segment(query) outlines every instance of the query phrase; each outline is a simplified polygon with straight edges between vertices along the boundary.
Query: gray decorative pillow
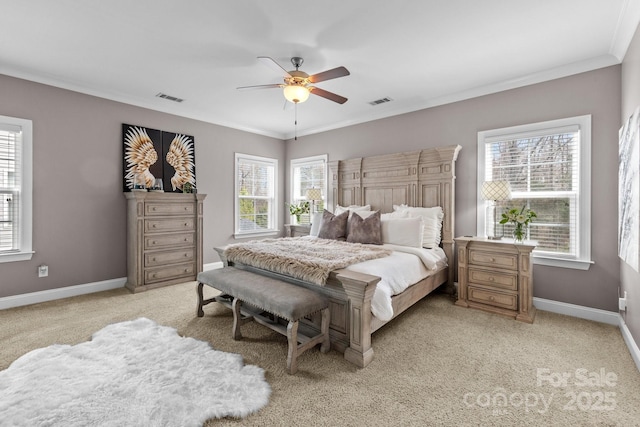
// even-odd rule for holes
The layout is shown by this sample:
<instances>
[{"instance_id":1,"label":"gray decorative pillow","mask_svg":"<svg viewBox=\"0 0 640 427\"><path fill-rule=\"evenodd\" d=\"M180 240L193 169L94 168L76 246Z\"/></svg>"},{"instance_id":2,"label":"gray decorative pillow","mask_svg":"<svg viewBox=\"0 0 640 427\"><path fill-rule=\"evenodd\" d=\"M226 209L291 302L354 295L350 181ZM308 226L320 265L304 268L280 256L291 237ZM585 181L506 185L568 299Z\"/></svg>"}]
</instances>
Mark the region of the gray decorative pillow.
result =
<instances>
[{"instance_id":1,"label":"gray decorative pillow","mask_svg":"<svg viewBox=\"0 0 640 427\"><path fill-rule=\"evenodd\" d=\"M338 215L335 215L325 209L322 216L322 220L318 234L318 238L338 240L345 240L347 229L347 222L350 211L346 211Z\"/></svg>"},{"instance_id":2,"label":"gray decorative pillow","mask_svg":"<svg viewBox=\"0 0 640 427\"><path fill-rule=\"evenodd\" d=\"M374 244L378 245L382 244L381 221L380 211L376 211L376 212L363 219L358 213L359 212L354 213L349 221L348 226L347 242L367 244Z\"/></svg>"}]
</instances>

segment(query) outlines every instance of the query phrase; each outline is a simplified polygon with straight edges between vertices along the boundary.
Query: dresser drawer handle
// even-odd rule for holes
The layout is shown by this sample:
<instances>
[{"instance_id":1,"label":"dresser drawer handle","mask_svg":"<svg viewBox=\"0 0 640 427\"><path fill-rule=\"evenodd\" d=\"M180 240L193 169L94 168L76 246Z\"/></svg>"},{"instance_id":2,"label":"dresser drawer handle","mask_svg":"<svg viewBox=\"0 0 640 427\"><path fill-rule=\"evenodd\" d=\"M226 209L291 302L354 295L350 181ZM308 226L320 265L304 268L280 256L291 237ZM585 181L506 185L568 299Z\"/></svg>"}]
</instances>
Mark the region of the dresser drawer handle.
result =
<instances>
[{"instance_id":1,"label":"dresser drawer handle","mask_svg":"<svg viewBox=\"0 0 640 427\"><path fill-rule=\"evenodd\" d=\"M157 261L156 257L155 257L151 259L153 260L151 261L155 261L153 262Z\"/></svg>"},{"instance_id":2,"label":"dresser drawer handle","mask_svg":"<svg viewBox=\"0 0 640 427\"><path fill-rule=\"evenodd\" d=\"M490 301L495 302L495 297L494 296L490 296L489 299Z\"/></svg>"},{"instance_id":3,"label":"dresser drawer handle","mask_svg":"<svg viewBox=\"0 0 640 427\"><path fill-rule=\"evenodd\" d=\"M152 241L152 243L153 245L157 244L157 241Z\"/></svg>"},{"instance_id":4,"label":"dresser drawer handle","mask_svg":"<svg viewBox=\"0 0 640 427\"><path fill-rule=\"evenodd\" d=\"M187 257L190 255L187 253L185 253L184 256Z\"/></svg>"},{"instance_id":5,"label":"dresser drawer handle","mask_svg":"<svg viewBox=\"0 0 640 427\"><path fill-rule=\"evenodd\" d=\"M188 242L188 238L186 238L185 237L184 242Z\"/></svg>"},{"instance_id":6,"label":"dresser drawer handle","mask_svg":"<svg viewBox=\"0 0 640 427\"><path fill-rule=\"evenodd\" d=\"M153 207L152 210L155 211L156 211L156 207Z\"/></svg>"},{"instance_id":7,"label":"dresser drawer handle","mask_svg":"<svg viewBox=\"0 0 640 427\"><path fill-rule=\"evenodd\" d=\"M491 262L495 262L495 258L490 258L489 261Z\"/></svg>"},{"instance_id":8,"label":"dresser drawer handle","mask_svg":"<svg viewBox=\"0 0 640 427\"><path fill-rule=\"evenodd\" d=\"M187 225L188 227L188 223L184 223L185 228Z\"/></svg>"},{"instance_id":9,"label":"dresser drawer handle","mask_svg":"<svg viewBox=\"0 0 640 427\"><path fill-rule=\"evenodd\" d=\"M496 280L495 279L493 276L491 276L487 279L492 282Z\"/></svg>"},{"instance_id":10,"label":"dresser drawer handle","mask_svg":"<svg viewBox=\"0 0 640 427\"><path fill-rule=\"evenodd\" d=\"M184 273L187 273L188 271L189 270L185 268L184 271Z\"/></svg>"},{"instance_id":11,"label":"dresser drawer handle","mask_svg":"<svg viewBox=\"0 0 640 427\"><path fill-rule=\"evenodd\" d=\"M184 210L187 211L188 209L188 207L184 207Z\"/></svg>"},{"instance_id":12,"label":"dresser drawer handle","mask_svg":"<svg viewBox=\"0 0 640 427\"><path fill-rule=\"evenodd\" d=\"M153 223L152 228L156 228L156 224L154 224Z\"/></svg>"}]
</instances>

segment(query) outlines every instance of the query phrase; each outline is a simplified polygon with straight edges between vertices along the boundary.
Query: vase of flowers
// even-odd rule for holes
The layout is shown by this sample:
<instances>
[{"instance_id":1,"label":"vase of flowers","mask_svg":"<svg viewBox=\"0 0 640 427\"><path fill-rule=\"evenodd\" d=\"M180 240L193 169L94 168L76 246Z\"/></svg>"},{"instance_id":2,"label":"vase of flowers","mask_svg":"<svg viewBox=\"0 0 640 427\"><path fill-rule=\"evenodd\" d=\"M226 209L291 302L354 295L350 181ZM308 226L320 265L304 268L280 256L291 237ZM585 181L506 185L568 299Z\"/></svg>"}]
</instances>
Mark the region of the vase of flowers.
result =
<instances>
[{"instance_id":1,"label":"vase of flowers","mask_svg":"<svg viewBox=\"0 0 640 427\"><path fill-rule=\"evenodd\" d=\"M296 217L296 223L300 225L301 219L301 215L310 213L310 203L307 201L303 201L298 204L288 204L290 214Z\"/></svg>"},{"instance_id":2,"label":"vase of flowers","mask_svg":"<svg viewBox=\"0 0 640 427\"><path fill-rule=\"evenodd\" d=\"M533 218L538 218L535 212L523 206L522 209L510 209L505 213L502 214L501 224L511 223L514 227L513 236L516 243L522 243L527 233L527 228L530 222L532 222Z\"/></svg>"}]
</instances>

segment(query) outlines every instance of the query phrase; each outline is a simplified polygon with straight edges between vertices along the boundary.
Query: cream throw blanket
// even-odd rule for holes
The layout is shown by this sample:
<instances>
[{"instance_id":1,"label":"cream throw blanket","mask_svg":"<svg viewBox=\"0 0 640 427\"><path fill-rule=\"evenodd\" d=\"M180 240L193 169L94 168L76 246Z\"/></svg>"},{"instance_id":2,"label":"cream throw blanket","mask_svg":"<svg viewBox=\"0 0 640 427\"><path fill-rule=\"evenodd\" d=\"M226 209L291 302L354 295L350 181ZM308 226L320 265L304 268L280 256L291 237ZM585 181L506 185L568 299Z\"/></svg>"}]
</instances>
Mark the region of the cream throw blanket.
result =
<instances>
[{"instance_id":1,"label":"cream throw blanket","mask_svg":"<svg viewBox=\"0 0 640 427\"><path fill-rule=\"evenodd\" d=\"M311 239L303 237L293 237L289 238L267 239L229 245L224 249L224 255L229 262L236 262L274 272L283 274L319 285L324 285L331 271L364 261L388 256L392 254L390 250L354 243L325 239Z\"/></svg>"}]
</instances>

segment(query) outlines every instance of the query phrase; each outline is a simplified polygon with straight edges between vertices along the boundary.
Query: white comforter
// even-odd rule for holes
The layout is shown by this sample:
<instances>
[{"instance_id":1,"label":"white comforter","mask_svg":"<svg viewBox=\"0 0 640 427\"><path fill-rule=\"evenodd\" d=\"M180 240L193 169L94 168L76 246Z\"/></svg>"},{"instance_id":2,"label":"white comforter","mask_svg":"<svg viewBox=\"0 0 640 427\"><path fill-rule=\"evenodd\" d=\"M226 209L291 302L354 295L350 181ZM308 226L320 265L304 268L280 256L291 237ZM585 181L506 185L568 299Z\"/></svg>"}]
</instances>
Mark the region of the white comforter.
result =
<instances>
[{"instance_id":1,"label":"white comforter","mask_svg":"<svg viewBox=\"0 0 640 427\"><path fill-rule=\"evenodd\" d=\"M434 270L446 264L447 260L444 251L440 248L428 249L384 244L383 247L394 250L390 256L378 259L366 261L349 266L347 269L354 271L373 275L381 277L373 296L371 309L374 316L384 321L390 320L393 316L393 310L391 302L391 297L402 292L410 286L425 278Z\"/></svg>"}]
</instances>

